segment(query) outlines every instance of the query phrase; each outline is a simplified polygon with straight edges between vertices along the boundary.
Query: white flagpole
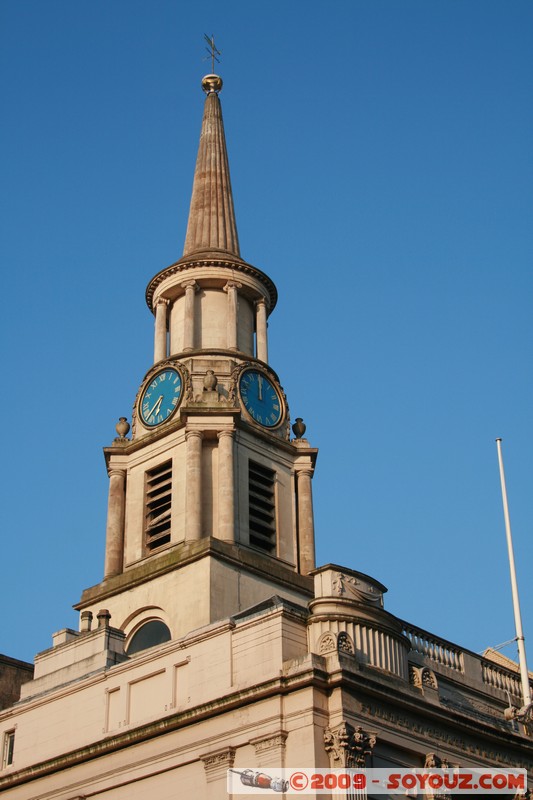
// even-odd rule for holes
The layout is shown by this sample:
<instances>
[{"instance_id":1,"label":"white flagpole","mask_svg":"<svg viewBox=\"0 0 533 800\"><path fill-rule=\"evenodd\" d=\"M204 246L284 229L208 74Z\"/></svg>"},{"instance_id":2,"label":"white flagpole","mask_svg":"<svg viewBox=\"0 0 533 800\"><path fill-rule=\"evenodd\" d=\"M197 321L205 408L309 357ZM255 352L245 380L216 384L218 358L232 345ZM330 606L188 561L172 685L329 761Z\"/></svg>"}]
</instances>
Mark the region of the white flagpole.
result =
<instances>
[{"instance_id":1,"label":"white flagpole","mask_svg":"<svg viewBox=\"0 0 533 800\"><path fill-rule=\"evenodd\" d=\"M519 600L510 521L508 506L503 460L501 446L502 438L496 439L498 455L504 514L510 570L513 603L515 622L516 638L518 649L523 701L525 709L532 704L531 695L526 657L525 644L525 639L523 633Z\"/></svg>"}]
</instances>

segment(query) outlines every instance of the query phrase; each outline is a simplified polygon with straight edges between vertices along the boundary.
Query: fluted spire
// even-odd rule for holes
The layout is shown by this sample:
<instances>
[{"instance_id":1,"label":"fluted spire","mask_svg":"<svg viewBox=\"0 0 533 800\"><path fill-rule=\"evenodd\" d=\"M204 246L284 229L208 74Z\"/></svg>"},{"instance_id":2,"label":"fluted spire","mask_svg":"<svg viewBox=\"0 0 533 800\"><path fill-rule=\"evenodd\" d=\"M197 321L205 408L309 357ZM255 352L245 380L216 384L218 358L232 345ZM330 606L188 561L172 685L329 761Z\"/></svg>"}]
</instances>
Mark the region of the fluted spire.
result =
<instances>
[{"instance_id":1,"label":"fluted spire","mask_svg":"<svg viewBox=\"0 0 533 800\"><path fill-rule=\"evenodd\" d=\"M187 231L183 255L185 257L197 252L203 252L211 250L221 250L240 257L224 130L221 107L218 94L222 87L222 79L215 75L207 75L202 82L202 88L207 94L205 105L194 179Z\"/></svg>"}]
</instances>

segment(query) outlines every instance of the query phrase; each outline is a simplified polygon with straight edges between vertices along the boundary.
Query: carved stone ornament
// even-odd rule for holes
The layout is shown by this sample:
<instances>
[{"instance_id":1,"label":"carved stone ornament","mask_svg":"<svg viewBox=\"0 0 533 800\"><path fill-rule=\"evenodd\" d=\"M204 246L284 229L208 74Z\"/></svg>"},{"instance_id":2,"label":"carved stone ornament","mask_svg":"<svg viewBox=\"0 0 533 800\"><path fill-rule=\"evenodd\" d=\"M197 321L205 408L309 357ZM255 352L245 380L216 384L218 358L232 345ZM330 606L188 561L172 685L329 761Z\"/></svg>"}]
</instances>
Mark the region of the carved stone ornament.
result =
<instances>
[{"instance_id":1,"label":"carved stone ornament","mask_svg":"<svg viewBox=\"0 0 533 800\"><path fill-rule=\"evenodd\" d=\"M207 782L216 781L225 778L228 769L234 766L236 748L228 747L211 753L201 755L200 757L204 764Z\"/></svg>"},{"instance_id":2,"label":"carved stone ornament","mask_svg":"<svg viewBox=\"0 0 533 800\"><path fill-rule=\"evenodd\" d=\"M126 417L120 417L118 422L115 427L115 429L118 435L114 440L114 443L119 444L124 444L130 442L126 437L130 430L130 425L128 422Z\"/></svg>"},{"instance_id":3,"label":"carved stone ornament","mask_svg":"<svg viewBox=\"0 0 533 800\"><path fill-rule=\"evenodd\" d=\"M306 431L306 426L301 417L297 417L292 427L293 433L297 439L302 439Z\"/></svg>"},{"instance_id":4,"label":"carved stone ornament","mask_svg":"<svg viewBox=\"0 0 533 800\"><path fill-rule=\"evenodd\" d=\"M349 723L344 721L334 728L326 728L324 732L324 747L330 758L331 766L335 768L365 768L369 761L376 743L376 735L365 732L361 726L355 728Z\"/></svg>"},{"instance_id":5,"label":"carved stone ornament","mask_svg":"<svg viewBox=\"0 0 533 800\"><path fill-rule=\"evenodd\" d=\"M424 769L440 769L445 770L453 768L459 768L459 764L451 765L446 759L442 759L435 753L427 753L425 758ZM450 796L449 792L444 791L442 792L437 792L434 794L426 794L427 800L450 800Z\"/></svg>"},{"instance_id":6,"label":"carved stone ornament","mask_svg":"<svg viewBox=\"0 0 533 800\"><path fill-rule=\"evenodd\" d=\"M435 673L427 667L417 667L413 665L410 665L409 674L410 683L418 688L429 688L437 690L438 688L438 682Z\"/></svg>"},{"instance_id":7,"label":"carved stone ornament","mask_svg":"<svg viewBox=\"0 0 533 800\"><path fill-rule=\"evenodd\" d=\"M337 637L337 647L338 651L343 653L354 654L354 646L351 637L345 632L340 632Z\"/></svg>"},{"instance_id":8,"label":"carved stone ornament","mask_svg":"<svg viewBox=\"0 0 533 800\"><path fill-rule=\"evenodd\" d=\"M373 586L344 573L337 572L333 574L332 585L332 590L334 595L381 607L383 606L383 600L382 593Z\"/></svg>"},{"instance_id":9,"label":"carved stone ornament","mask_svg":"<svg viewBox=\"0 0 533 800\"><path fill-rule=\"evenodd\" d=\"M326 632L322 634L318 642L318 651L320 655L324 655L328 653L335 652L337 649L337 641L336 637L334 633L330 631L326 631Z\"/></svg>"},{"instance_id":10,"label":"carved stone ornament","mask_svg":"<svg viewBox=\"0 0 533 800\"><path fill-rule=\"evenodd\" d=\"M284 749L288 734L285 730L278 733L250 740L250 744L254 746L256 758L257 757L264 753L277 752Z\"/></svg>"},{"instance_id":11,"label":"carved stone ornament","mask_svg":"<svg viewBox=\"0 0 533 800\"><path fill-rule=\"evenodd\" d=\"M203 385L204 391L208 391L210 392L215 390L217 386L218 380L212 369L208 369L204 378Z\"/></svg>"},{"instance_id":12,"label":"carved stone ornament","mask_svg":"<svg viewBox=\"0 0 533 800\"><path fill-rule=\"evenodd\" d=\"M441 759L436 753L427 753L425 757L424 768L427 769L448 769L450 766L449 762L445 759Z\"/></svg>"}]
</instances>

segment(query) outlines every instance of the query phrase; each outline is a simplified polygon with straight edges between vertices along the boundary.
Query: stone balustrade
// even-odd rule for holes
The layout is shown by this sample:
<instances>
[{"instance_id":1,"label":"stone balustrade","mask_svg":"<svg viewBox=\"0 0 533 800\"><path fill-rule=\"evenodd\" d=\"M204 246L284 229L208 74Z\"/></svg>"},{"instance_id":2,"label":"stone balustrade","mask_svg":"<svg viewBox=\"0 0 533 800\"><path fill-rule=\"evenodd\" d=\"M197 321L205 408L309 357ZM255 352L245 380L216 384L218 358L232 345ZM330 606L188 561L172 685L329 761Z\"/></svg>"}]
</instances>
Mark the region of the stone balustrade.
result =
<instances>
[{"instance_id":1,"label":"stone balustrade","mask_svg":"<svg viewBox=\"0 0 533 800\"><path fill-rule=\"evenodd\" d=\"M521 692L521 687L519 677L511 672L484 659L482 661L482 674L484 683L492 687L508 692L512 695L516 696L520 696Z\"/></svg>"},{"instance_id":2,"label":"stone balustrade","mask_svg":"<svg viewBox=\"0 0 533 800\"><path fill-rule=\"evenodd\" d=\"M460 672L464 672L464 664L461 650L454 645L423 630L404 623L404 628L403 633L410 640L412 650L425 656L439 664L449 668Z\"/></svg>"},{"instance_id":3,"label":"stone balustrade","mask_svg":"<svg viewBox=\"0 0 533 800\"><path fill-rule=\"evenodd\" d=\"M492 694L494 690L498 690L506 695L510 694L517 703L521 696L521 686L518 665L515 671L496 663L491 659L462 648L408 623L403 622L403 633L411 643L411 654L418 654L434 670L438 673L441 666L454 671L455 678L467 685L476 685ZM529 681L533 688L533 680Z\"/></svg>"}]
</instances>

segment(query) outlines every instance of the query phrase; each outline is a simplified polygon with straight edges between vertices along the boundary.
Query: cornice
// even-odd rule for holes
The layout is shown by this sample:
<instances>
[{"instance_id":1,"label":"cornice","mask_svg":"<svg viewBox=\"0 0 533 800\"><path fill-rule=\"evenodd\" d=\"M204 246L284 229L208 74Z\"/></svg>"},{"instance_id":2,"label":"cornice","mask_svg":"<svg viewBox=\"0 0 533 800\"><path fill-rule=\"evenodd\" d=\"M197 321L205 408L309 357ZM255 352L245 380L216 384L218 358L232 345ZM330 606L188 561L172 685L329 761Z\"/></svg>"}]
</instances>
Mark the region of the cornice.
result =
<instances>
[{"instance_id":1,"label":"cornice","mask_svg":"<svg viewBox=\"0 0 533 800\"><path fill-rule=\"evenodd\" d=\"M339 667L332 667L328 657L328 685L330 690L337 688L349 694L357 703L358 711L369 723L378 719L390 733L408 735L412 741L414 732L420 733L420 741L432 740L438 743L452 744L452 740L460 748L459 741L466 745L462 751L478 758L482 757L479 739L481 735L485 747L490 743L507 751L522 750L524 759L531 758L524 766L530 770L533 765L533 741L517 733L502 721L502 727L496 727L492 724L449 707L423 703L418 691L400 679L385 673L377 668L364 665L354 661L354 657L338 655ZM511 759L501 758L500 763L512 763ZM498 760L492 755L485 755L487 759Z\"/></svg>"},{"instance_id":2,"label":"cornice","mask_svg":"<svg viewBox=\"0 0 533 800\"><path fill-rule=\"evenodd\" d=\"M434 741L442 748L456 752L458 758L503 763L530 769L533 762L533 743L509 731L496 731L481 723L433 706L426 708L420 704L420 698L398 692L398 680L385 685L372 679L358 667L357 674L340 663L339 669L332 672L326 667L326 659L316 655L299 664L297 671L267 680L253 687L238 690L219 699L216 704L209 701L186 711L175 713L113 736L106 737L77 749L8 774L0 778L0 791L65 770L123 749L250 705L262 700L311 687L328 694L336 688L352 691L358 707L355 716L359 722L363 719L381 727L392 734L407 735L412 743L415 733L421 746ZM344 713L354 717L343 701ZM379 730L379 741L383 741L383 731ZM235 739L234 746L242 745Z\"/></svg>"},{"instance_id":3,"label":"cornice","mask_svg":"<svg viewBox=\"0 0 533 800\"><path fill-rule=\"evenodd\" d=\"M206 251L186 256L162 270L153 277L146 288L146 301L149 309L153 314L153 297L158 286L166 279L180 272L193 270L198 268L213 267L219 267L226 268L233 273L238 272L251 276L263 284L269 298L268 313L270 314L276 305L278 296L276 287L272 280L262 271L248 263L227 252Z\"/></svg>"},{"instance_id":4,"label":"cornice","mask_svg":"<svg viewBox=\"0 0 533 800\"><path fill-rule=\"evenodd\" d=\"M240 545L231 544L211 537L196 541L180 543L156 557L149 557L121 574L113 576L94 586L83 591L80 603L73 606L75 610L80 610L127 590L133 585L139 585L188 564L206 557L212 557L239 567L261 576L268 575L270 579L283 587L289 587L311 598L313 594L313 580L291 570L274 558Z\"/></svg>"},{"instance_id":5,"label":"cornice","mask_svg":"<svg viewBox=\"0 0 533 800\"><path fill-rule=\"evenodd\" d=\"M0 778L0 791L18 785L47 776L154 738L249 705L270 697L298 690L311 685L326 691L327 685L327 673L320 668L316 656L312 663L304 664L298 673L288 676L279 676L247 689L240 689L218 700L216 705L211 701L207 702L187 711L176 713L114 736L108 737L64 754L9 774Z\"/></svg>"}]
</instances>

